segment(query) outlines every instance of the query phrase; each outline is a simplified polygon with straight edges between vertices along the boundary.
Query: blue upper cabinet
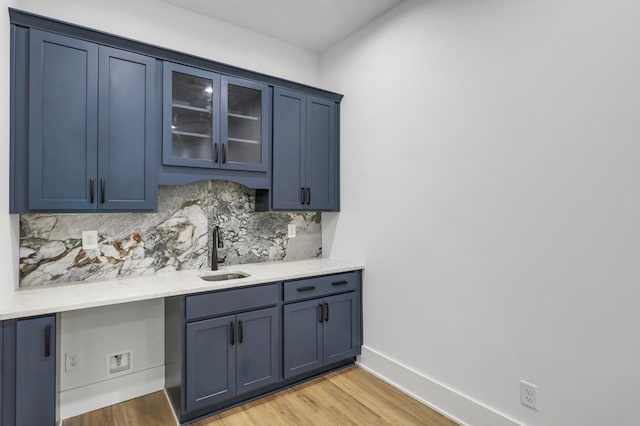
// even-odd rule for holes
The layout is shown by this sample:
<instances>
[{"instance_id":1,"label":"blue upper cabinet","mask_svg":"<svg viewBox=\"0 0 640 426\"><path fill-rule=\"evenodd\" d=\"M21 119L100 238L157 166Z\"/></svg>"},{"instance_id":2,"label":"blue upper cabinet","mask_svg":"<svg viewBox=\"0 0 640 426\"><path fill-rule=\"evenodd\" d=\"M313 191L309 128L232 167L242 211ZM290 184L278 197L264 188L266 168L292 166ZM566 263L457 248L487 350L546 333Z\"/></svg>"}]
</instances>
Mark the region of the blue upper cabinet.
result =
<instances>
[{"instance_id":1,"label":"blue upper cabinet","mask_svg":"<svg viewBox=\"0 0 640 426\"><path fill-rule=\"evenodd\" d=\"M272 210L294 210L339 211L338 122L338 107L336 102L277 87L274 91L273 159Z\"/></svg>"},{"instance_id":2,"label":"blue upper cabinet","mask_svg":"<svg viewBox=\"0 0 640 426\"><path fill-rule=\"evenodd\" d=\"M241 175L221 171L261 172L266 176L269 164L270 119L269 102L269 87L261 83L225 76L209 71L165 61L163 75L163 143L162 166L177 166L186 168L219 169L207 172L210 179L229 177L233 178ZM171 169L176 174L186 170ZM183 183L178 180L172 183Z\"/></svg>"},{"instance_id":3,"label":"blue upper cabinet","mask_svg":"<svg viewBox=\"0 0 640 426\"><path fill-rule=\"evenodd\" d=\"M269 136L270 109L268 91L268 87L262 84L223 75L221 88L222 102L222 146L221 167L226 169L267 172L269 162L268 162L270 135Z\"/></svg>"},{"instance_id":4,"label":"blue upper cabinet","mask_svg":"<svg viewBox=\"0 0 640 426\"><path fill-rule=\"evenodd\" d=\"M220 76L215 73L168 62L165 61L163 75L163 142L162 163L168 165L208 168L218 167L220 163Z\"/></svg>"},{"instance_id":5,"label":"blue upper cabinet","mask_svg":"<svg viewBox=\"0 0 640 426\"><path fill-rule=\"evenodd\" d=\"M92 43L32 29L30 36L29 105L29 169L28 208L36 210L73 210L96 209L95 194L97 177L98 60L98 46Z\"/></svg>"},{"instance_id":6,"label":"blue upper cabinet","mask_svg":"<svg viewBox=\"0 0 640 426\"><path fill-rule=\"evenodd\" d=\"M73 38L31 29L29 37L28 93L28 150L24 153L28 158L28 211L154 210L156 203L156 189L154 159L154 146L157 141L155 123L155 60L146 56L110 48ZM14 147L22 142L14 139Z\"/></svg>"}]
</instances>

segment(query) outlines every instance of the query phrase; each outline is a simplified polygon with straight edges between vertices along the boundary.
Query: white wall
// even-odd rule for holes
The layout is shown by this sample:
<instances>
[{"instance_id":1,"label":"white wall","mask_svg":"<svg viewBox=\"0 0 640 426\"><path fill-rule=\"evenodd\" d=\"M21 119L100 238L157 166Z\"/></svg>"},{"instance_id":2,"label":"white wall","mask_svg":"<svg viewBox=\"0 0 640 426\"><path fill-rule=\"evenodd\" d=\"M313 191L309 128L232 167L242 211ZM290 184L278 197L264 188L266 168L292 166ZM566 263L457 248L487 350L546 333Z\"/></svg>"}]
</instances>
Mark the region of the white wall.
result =
<instances>
[{"instance_id":1,"label":"white wall","mask_svg":"<svg viewBox=\"0 0 640 426\"><path fill-rule=\"evenodd\" d=\"M640 270L640 3L634 0L445 1L407 1L321 56L322 87L344 93L341 122L342 213L323 215L324 255L366 261L364 297L365 345L363 364L469 424L510 423L489 412L480 415L468 398L520 422L533 425L638 425L637 409L640 349L639 328ZM538 384L538 412L519 404L519 379Z\"/></svg>"},{"instance_id":2,"label":"white wall","mask_svg":"<svg viewBox=\"0 0 640 426\"><path fill-rule=\"evenodd\" d=\"M172 5L152 0L16 0L17 8L83 26L214 60L236 66L316 86L319 78L319 58L317 54L266 36L229 24L190 12Z\"/></svg>"},{"instance_id":3,"label":"white wall","mask_svg":"<svg viewBox=\"0 0 640 426\"><path fill-rule=\"evenodd\" d=\"M319 83L319 55L294 46L218 21L200 16L164 3L148 0L55 0L13 0L10 6L20 9L137 40L173 49L256 71L313 85ZM68 417L163 388L163 301L142 302L101 310L91 310L66 313L61 316L61 418ZM6 170L0 176L0 213L0 240L5 242L0 248L0 301L8 298L17 284L18 268L19 225L18 216L8 215L9 165L9 33L8 3L2 2L3 17L0 21L0 72L0 127L0 170ZM107 354L134 347L134 374L116 379L105 379L105 358ZM69 373L64 371L64 358L67 351L82 350L82 368ZM147 354L156 356L141 356L144 347Z\"/></svg>"}]
</instances>

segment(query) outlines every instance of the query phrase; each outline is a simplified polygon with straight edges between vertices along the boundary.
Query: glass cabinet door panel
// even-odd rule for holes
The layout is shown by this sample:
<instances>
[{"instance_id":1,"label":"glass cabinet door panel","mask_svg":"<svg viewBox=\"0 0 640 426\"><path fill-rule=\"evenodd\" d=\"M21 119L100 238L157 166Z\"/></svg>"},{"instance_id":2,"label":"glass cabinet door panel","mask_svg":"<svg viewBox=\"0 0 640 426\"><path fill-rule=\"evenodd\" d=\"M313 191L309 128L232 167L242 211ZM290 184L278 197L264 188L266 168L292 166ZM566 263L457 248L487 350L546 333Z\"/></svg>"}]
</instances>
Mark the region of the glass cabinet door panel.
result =
<instances>
[{"instance_id":1,"label":"glass cabinet door panel","mask_svg":"<svg viewBox=\"0 0 640 426\"><path fill-rule=\"evenodd\" d=\"M226 117L223 118L225 127L222 133L226 135L225 142L225 155L223 159L225 167L246 170L262 170L266 165L266 152L265 147L268 142L265 139L268 127L266 121L267 90L266 86L251 82L228 78L223 78L223 91L226 87Z\"/></svg>"},{"instance_id":2,"label":"glass cabinet door panel","mask_svg":"<svg viewBox=\"0 0 640 426\"><path fill-rule=\"evenodd\" d=\"M215 144L219 143L220 83L220 76L214 73L177 64L165 63L165 97L164 112L165 140L163 146L163 163L171 165L202 167L217 167L216 161Z\"/></svg>"},{"instance_id":3,"label":"glass cabinet door panel","mask_svg":"<svg viewBox=\"0 0 640 426\"><path fill-rule=\"evenodd\" d=\"M172 121L171 125L172 135L172 156L181 158L211 160L213 155L212 148L212 132L213 88L213 81L173 71L172 80Z\"/></svg>"}]
</instances>

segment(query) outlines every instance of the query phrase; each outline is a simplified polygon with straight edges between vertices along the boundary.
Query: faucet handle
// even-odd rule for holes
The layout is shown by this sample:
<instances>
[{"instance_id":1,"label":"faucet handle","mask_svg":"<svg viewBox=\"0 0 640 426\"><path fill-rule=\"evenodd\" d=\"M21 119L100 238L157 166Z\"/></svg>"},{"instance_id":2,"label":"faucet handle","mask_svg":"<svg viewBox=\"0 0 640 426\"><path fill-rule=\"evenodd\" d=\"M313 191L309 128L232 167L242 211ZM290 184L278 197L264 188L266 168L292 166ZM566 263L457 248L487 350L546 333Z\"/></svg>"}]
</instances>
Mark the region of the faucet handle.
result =
<instances>
[{"instance_id":1,"label":"faucet handle","mask_svg":"<svg viewBox=\"0 0 640 426\"><path fill-rule=\"evenodd\" d=\"M227 256L226 256L222 257L222 258L218 260L218 263L224 263L226 260Z\"/></svg>"}]
</instances>

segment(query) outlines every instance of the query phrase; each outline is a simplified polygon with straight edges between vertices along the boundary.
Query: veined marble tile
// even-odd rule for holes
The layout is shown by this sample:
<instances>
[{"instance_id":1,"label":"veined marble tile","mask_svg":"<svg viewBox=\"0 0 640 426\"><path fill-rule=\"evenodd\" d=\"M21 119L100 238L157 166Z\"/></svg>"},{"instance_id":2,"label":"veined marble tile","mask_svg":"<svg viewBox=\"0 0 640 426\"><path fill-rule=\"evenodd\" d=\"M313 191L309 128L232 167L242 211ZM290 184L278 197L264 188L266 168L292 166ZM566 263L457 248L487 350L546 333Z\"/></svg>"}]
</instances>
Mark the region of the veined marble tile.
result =
<instances>
[{"instance_id":1,"label":"veined marble tile","mask_svg":"<svg viewBox=\"0 0 640 426\"><path fill-rule=\"evenodd\" d=\"M293 260L321 257L321 226L319 213L273 213L255 212L255 191L231 182L211 181L182 186L159 187L158 213L41 214L21 215L20 246L20 287L30 287L55 283L113 278L121 276L141 276L160 271L197 269L209 266L212 229L215 224L221 227L224 246L219 252L219 258L226 256L227 265L283 260ZM81 230L98 230L99 248L95 250L84 250L81 246ZM296 224L297 236L294 240L287 237L288 224Z\"/></svg>"}]
</instances>

